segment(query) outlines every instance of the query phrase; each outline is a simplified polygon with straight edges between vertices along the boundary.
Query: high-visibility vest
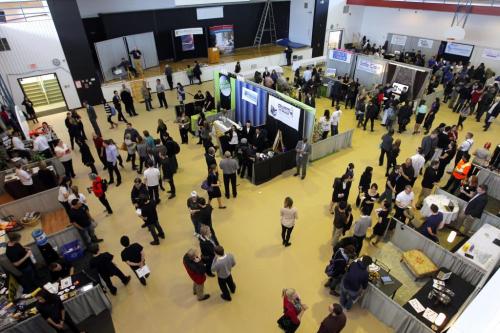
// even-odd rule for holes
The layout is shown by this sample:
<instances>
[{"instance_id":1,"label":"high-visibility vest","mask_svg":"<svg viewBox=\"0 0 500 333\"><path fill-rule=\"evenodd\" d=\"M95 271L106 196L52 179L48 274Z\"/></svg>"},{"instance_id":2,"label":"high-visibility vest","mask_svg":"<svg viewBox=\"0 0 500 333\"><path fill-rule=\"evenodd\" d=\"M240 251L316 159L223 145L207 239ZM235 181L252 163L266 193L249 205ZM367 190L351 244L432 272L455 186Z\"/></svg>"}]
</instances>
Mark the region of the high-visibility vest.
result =
<instances>
[{"instance_id":1,"label":"high-visibility vest","mask_svg":"<svg viewBox=\"0 0 500 333\"><path fill-rule=\"evenodd\" d=\"M461 180L466 178L471 167L471 162L465 162L464 160L460 160L453 172L453 175L455 179Z\"/></svg>"}]
</instances>

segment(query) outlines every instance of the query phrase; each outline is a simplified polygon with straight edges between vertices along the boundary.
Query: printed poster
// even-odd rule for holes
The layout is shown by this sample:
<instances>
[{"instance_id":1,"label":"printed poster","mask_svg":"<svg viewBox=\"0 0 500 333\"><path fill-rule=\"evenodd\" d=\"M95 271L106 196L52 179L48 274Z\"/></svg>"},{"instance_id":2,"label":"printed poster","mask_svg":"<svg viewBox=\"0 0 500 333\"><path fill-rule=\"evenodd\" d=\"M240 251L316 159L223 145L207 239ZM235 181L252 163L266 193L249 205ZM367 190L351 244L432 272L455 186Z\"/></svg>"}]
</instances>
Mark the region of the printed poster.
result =
<instances>
[{"instance_id":1,"label":"printed poster","mask_svg":"<svg viewBox=\"0 0 500 333\"><path fill-rule=\"evenodd\" d=\"M221 54L226 54L234 52L234 32L233 25L220 25L218 26L209 27L209 32L211 40L212 45L218 48Z\"/></svg>"}]
</instances>

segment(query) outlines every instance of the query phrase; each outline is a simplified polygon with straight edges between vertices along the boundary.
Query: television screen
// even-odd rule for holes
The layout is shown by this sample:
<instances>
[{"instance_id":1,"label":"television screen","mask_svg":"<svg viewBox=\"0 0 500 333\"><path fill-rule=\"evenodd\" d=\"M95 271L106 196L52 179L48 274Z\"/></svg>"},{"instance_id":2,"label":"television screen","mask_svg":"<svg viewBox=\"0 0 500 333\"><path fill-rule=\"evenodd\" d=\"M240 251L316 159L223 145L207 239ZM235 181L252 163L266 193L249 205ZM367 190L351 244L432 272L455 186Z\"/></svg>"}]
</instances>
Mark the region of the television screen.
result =
<instances>
[{"instance_id":1,"label":"television screen","mask_svg":"<svg viewBox=\"0 0 500 333\"><path fill-rule=\"evenodd\" d=\"M392 88L393 86L393 88L392 92L398 95L400 95L402 93L404 88L408 89L409 87L406 85L405 85L398 83L394 82Z\"/></svg>"},{"instance_id":2,"label":"television screen","mask_svg":"<svg viewBox=\"0 0 500 333\"><path fill-rule=\"evenodd\" d=\"M271 95L269 95L268 104L268 114L272 117L278 120L299 132L299 122L301 113L301 109L298 108Z\"/></svg>"},{"instance_id":3,"label":"television screen","mask_svg":"<svg viewBox=\"0 0 500 333\"><path fill-rule=\"evenodd\" d=\"M472 53L474 46L472 45L463 44L448 42L445 49L445 53L450 54L456 55L464 57L470 57Z\"/></svg>"}]
</instances>

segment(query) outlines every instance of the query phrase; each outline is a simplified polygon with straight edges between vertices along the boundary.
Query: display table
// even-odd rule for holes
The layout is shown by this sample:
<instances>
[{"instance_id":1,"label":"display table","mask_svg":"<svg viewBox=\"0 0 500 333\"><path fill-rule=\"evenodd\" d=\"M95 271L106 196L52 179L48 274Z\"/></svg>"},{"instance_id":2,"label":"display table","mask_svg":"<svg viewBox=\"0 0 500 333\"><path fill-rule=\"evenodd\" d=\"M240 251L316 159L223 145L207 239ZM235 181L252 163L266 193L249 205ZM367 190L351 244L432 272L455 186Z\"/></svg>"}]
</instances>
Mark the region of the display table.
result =
<instances>
[{"instance_id":1,"label":"display table","mask_svg":"<svg viewBox=\"0 0 500 333\"><path fill-rule=\"evenodd\" d=\"M376 282L371 282L375 287L381 291L387 296L393 299L397 291L402 285L402 284L399 280L382 268L380 267L379 273L381 278L382 277L388 276L392 279L393 283L388 284L384 284L379 278Z\"/></svg>"},{"instance_id":2,"label":"display table","mask_svg":"<svg viewBox=\"0 0 500 333\"><path fill-rule=\"evenodd\" d=\"M107 296L105 295L100 286L95 286L89 290L64 302L63 303L66 310L77 324L90 317L95 316L105 311L111 311L111 303ZM35 332L40 333L55 333L56 331L48 325L46 321L39 315L36 315L13 326L2 332L9 333L31 333Z\"/></svg>"},{"instance_id":3,"label":"display table","mask_svg":"<svg viewBox=\"0 0 500 333\"><path fill-rule=\"evenodd\" d=\"M496 172L489 170L490 169L481 168L477 175L479 184L484 184L488 185L488 196L492 197L498 200L500 200L500 175Z\"/></svg>"},{"instance_id":4,"label":"display table","mask_svg":"<svg viewBox=\"0 0 500 333\"><path fill-rule=\"evenodd\" d=\"M263 160L259 160L253 163L252 184L258 185L263 183L279 175L283 172L290 169L294 168L296 165L296 154L295 150L291 150L283 153L276 154L271 158Z\"/></svg>"},{"instance_id":5,"label":"display table","mask_svg":"<svg viewBox=\"0 0 500 333\"><path fill-rule=\"evenodd\" d=\"M496 239L500 239L500 229L488 224L484 224L465 244L456 251L457 254L475 264L486 271L487 275L494 270L500 261L500 247L492 242ZM467 252L464 251L464 247L469 247ZM472 258L465 256L465 253L472 256Z\"/></svg>"},{"instance_id":6,"label":"display table","mask_svg":"<svg viewBox=\"0 0 500 333\"><path fill-rule=\"evenodd\" d=\"M444 195L437 194L435 195L430 195L425 198L423 202L423 205L420 211L421 215L425 217L431 215L430 206L433 204L438 205L439 211L443 213L443 224L449 224L453 221L458 217L459 209L458 202L449 198ZM454 206L453 211L450 211L446 208L449 204L451 200Z\"/></svg>"},{"instance_id":7,"label":"display table","mask_svg":"<svg viewBox=\"0 0 500 333\"><path fill-rule=\"evenodd\" d=\"M433 279L431 279L414 295L410 299L416 299L421 303L424 308L429 308L438 314L443 313L447 316L443 324L435 331L439 332L444 328L449 321L459 310L462 305L474 290L474 286L465 281L457 275L453 273L450 278L446 282L446 288L454 292L455 295L447 306L440 303L436 305L434 300L429 300L428 295L433 288ZM408 301L403 307L406 310L417 318L428 327L434 326L432 323L423 317L423 312L417 313ZM444 268L440 268L440 271L447 272L449 271Z\"/></svg>"},{"instance_id":8,"label":"display table","mask_svg":"<svg viewBox=\"0 0 500 333\"><path fill-rule=\"evenodd\" d=\"M32 191L25 187L21 182L18 177L14 174L5 174L4 186L5 190L12 198L17 199L21 198L41 192L49 189L39 180L38 172L39 168L37 167L32 169L33 175L32 173L33 186L34 190ZM47 167L55 174L54 166Z\"/></svg>"}]
</instances>

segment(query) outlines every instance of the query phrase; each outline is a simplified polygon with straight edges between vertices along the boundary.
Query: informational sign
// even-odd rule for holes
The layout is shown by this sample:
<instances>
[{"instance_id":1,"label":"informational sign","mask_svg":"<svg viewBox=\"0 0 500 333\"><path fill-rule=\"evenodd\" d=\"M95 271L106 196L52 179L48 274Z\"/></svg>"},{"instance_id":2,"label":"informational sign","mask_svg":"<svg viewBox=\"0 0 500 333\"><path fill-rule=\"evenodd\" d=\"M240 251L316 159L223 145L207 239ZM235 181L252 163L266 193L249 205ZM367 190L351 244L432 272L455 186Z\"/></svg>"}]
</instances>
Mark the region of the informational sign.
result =
<instances>
[{"instance_id":1,"label":"informational sign","mask_svg":"<svg viewBox=\"0 0 500 333\"><path fill-rule=\"evenodd\" d=\"M179 29L175 30L175 37L178 37L186 35L203 35L203 28L188 28L184 29Z\"/></svg>"},{"instance_id":2,"label":"informational sign","mask_svg":"<svg viewBox=\"0 0 500 333\"><path fill-rule=\"evenodd\" d=\"M433 40L429 39L425 39L421 38L417 40L419 41L418 42L417 45L418 47L427 48L431 49L433 45Z\"/></svg>"},{"instance_id":3,"label":"informational sign","mask_svg":"<svg viewBox=\"0 0 500 333\"><path fill-rule=\"evenodd\" d=\"M500 50L490 49L484 49L482 55L482 57L487 59L500 61Z\"/></svg>"},{"instance_id":4,"label":"informational sign","mask_svg":"<svg viewBox=\"0 0 500 333\"><path fill-rule=\"evenodd\" d=\"M470 57L472 53L474 46L472 45L455 43L451 42L448 42L445 49L445 53L450 54L466 57Z\"/></svg>"},{"instance_id":5,"label":"informational sign","mask_svg":"<svg viewBox=\"0 0 500 333\"><path fill-rule=\"evenodd\" d=\"M360 59L357 65L357 69L363 71L368 72L374 74L381 74L383 71L383 65L381 64L375 63L368 60Z\"/></svg>"},{"instance_id":6,"label":"informational sign","mask_svg":"<svg viewBox=\"0 0 500 333\"><path fill-rule=\"evenodd\" d=\"M347 63L351 63L352 58L352 54L349 52L344 51L340 50L330 50L329 57L331 60L335 60Z\"/></svg>"},{"instance_id":7,"label":"informational sign","mask_svg":"<svg viewBox=\"0 0 500 333\"><path fill-rule=\"evenodd\" d=\"M244 87L242 89L242 99L256 106L257 106L258 102L258 93L254 91Z\"/></svg>"},{"instance_id":8,"label":"informational sign","mask_svg":"<svg viewBox=\"0 0 500 333\"><path fill-rule=\"evenodd\" d=\"M191 34L187 35L184 35L180 36L181 41L182 51L186 52L187 51L192 51L195 49L194 40L194 36Z\"/></svg>"},{"instance_id":9,"label":"informational sign","mask_svg":"<svg viewBox=\"0 0 500 333\"><path fill-rule=\"evenodd\" d=\"M299 129L299 123L301 111L300 109L269 94L268 105L268 114L274 118L280 121L290 127L298 131Z\"/></svg>"},{"instance_id":10,"label":"informational sign","mask_svg":"<svg viewBox=\"0 0 500 333\"><path fill-rule=\"evenodd\" d=\"M220 103L221 108L228 110L231 108L231 97L232 89L231 84L230 77L225 75L221 73L219 76L220 101Z\"/></svg>"},{"instance_id":11,"label":"informational sign","mask_svg":"<svg viewBox=\"0 0 500 333\"><path fill-rule=\"evenodd\" d=\"M406 46L405 45L407 40L407 36L401 35L399 35L393 34L391 40L391 44L396 45Z\"/></svg>"},{"instance_id":12,"label":"informational sign","mask_svg":"<svg viewBox=\"0 0 500 333\"><path fill-rule=\"evenodd\" d=\"M233 25L220 25L218 26L214 26L209 28L210 37L213 45L214 45L219 49L222 54L226 54L234 52L234 34Z\"/></svg>"}]
</instances>

